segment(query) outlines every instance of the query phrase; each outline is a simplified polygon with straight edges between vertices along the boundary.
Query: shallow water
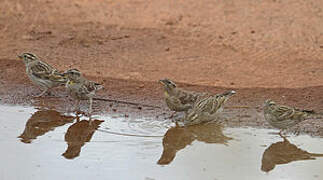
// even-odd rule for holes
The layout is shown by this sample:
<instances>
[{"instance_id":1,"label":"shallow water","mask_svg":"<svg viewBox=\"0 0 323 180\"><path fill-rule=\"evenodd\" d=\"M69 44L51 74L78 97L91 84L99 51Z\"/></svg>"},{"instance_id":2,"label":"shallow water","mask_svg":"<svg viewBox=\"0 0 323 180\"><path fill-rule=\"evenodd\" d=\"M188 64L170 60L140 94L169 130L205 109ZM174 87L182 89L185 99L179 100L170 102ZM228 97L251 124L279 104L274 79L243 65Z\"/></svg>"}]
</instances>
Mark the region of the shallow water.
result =
<instances>
[{"instance_id":1,"label":"shallow water","mask_svg":"<svg viewBox=\"0 0 323 180\"><path fill-rule=\"evenodd\" d=\"M158 179L289 179L323 179L323 158L321 154L310 154L314 153L323 153L322 144L322 139L305 136L290 137L286 140L270 132L277 132L273 130L248 128L225 128L218 124L213 123L188 127L174 127L170 120L138 119L105 115L94 116L91 124L86 117L81 117L78 122L74 114L63 114L53 110L41 110L30 107L0 105L0 147L0 156L1 160L0 167L0 179L6 180L11 179L68 179L139 179L143 180Z\"/></svg>"}]
</instances>

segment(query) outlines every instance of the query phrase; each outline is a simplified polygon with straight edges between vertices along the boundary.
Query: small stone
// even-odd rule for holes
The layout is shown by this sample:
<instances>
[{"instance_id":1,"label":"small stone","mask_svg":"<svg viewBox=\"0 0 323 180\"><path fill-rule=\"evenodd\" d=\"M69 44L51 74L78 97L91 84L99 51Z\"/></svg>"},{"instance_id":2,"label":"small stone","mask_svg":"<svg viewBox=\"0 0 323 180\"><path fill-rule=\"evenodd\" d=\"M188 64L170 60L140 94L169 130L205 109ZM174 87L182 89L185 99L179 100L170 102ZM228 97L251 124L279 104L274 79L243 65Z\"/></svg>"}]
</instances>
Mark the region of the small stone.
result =
<instances>
[{"instance_id":1,"label":"small stone","mask_svg":"<svg viewBox=\"0 0 323 180\"><path fill-rule=\"evenodd\" d=\"M104 44L104 42L100 40L99 40L96 42L100 45Z\"/></svg>"},{"instance_id":2,"label":"small stone","mask_svg":"<svg viewBox=\"0 0 323 180\"><path fill-rule=\"evenodd\" d=\"M27 40L32 40L34 38L32 36L28 35L24 35L23 34L22 39Z\"/></svg>"}]
</instances>

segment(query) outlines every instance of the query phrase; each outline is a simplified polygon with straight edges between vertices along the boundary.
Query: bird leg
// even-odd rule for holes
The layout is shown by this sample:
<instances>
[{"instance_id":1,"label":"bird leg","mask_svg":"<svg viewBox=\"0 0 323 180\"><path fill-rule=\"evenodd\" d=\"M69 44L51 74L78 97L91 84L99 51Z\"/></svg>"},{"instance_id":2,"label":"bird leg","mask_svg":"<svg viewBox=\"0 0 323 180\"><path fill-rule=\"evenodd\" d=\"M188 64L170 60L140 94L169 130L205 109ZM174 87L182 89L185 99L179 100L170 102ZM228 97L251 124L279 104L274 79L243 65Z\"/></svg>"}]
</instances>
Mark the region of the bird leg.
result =
<instances>
[{"instance_id":1,"label":"bird leg","mask_svg":"<svg viewBox=\"0 0 323 180\"><path fill-rule=\"evenodd\" d=\"M91 98L89 98L89 106L88 115L90 116L92 113L92 109L93 99Z\"/></svg>"},{"instance_id":2,"label":"bird leg","mask_svg":"<svg viewBox=\"0 0 323 180\"><path fill-rule=\"evenodd\" d=\"M33 96L36 97L40 97L44 95L48 90L47 86L39 95Z\"/></svg>"},{"instance_id":3,"label":"bird leg","mask_svg":"<svg viewBox=\"0 0 323 180\"><path fill-rule=\"evenodd\" d=\"M281 129L279 133L278 133L280 137L285 138L290 136L288 136L283 134L283 130L284 132L283 128L282 131Z\"/></svg>"},{"instance_id":4,"label":"bird leg","mask_svg":"<svg viewBox=\"0 0 323 180\"><path fill-rule=\"evenodd\" d=\"M76 114L76 122L79 122L80 120L80 116L79 118L78 114Z\"/></svg>"},{"instance_id":5,"label":"bird leg","mask_svg":"<svg viewBox=\"0 0 323 180\"><path fill-rule=\"evenodd\" d=\"M176 111L175 111L167 118L172 119L176 113Z\"/></svg>"},{"instance_id":6,"label":"bird leg","mask_svg":"<svg viewBox=\"0 0 323 180\"><path fill-rule=\"evenodd\" d=\"M47 95L51 97L55 97L57 95L51 91L51 88L48 88L47 93Z\"/></svg>"},{"instance_id":7,"label":"bird leg","mask_svg":"<svg viewBox=\"0 0 323 180\"><path fill-rule=\"evenodd\" d=\"M92 123L92 119L90 114L89 116L89 124L91 127Z\"/></svg>"},{"instance_id":8,"label":"bird leg","mask_svg":"<svg viewBox=\"0 0 323 180\"><path fill-rule=\"evenodd\" d=\"M76 105L76 114L79 115L77 114L82 114L82 112L80 110L80 104L81 102L78 98Z\"/></svg>"},{"instance_id":9,"label":"bird leg","mask_svg":"<svg viewBox=\"0 0 323 180\"><path fill-rule=\"evenodd\" d=\"M280 137L284 138L283 134L282 136L282 131L284 130L280 130L278 134L280 135Z\"/></svg>"}]
</instances>

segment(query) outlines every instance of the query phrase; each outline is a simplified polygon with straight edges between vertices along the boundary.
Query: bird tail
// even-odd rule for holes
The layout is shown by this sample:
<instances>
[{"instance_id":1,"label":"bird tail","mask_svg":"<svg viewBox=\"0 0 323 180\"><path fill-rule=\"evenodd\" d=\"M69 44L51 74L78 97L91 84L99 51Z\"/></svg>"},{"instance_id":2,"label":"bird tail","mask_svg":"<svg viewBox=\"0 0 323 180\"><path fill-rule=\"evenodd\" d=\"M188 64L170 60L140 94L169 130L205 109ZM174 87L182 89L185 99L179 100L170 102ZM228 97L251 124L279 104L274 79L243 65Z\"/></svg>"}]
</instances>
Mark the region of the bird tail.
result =
<instances>
[{"instance_id":1,"label":"bird tail","mask_svg":"<svg viewBox=\"0 0 323 180\"><path fill-rule=\"evenodd\" d=\"M302 111L306 113L311 117L317 119L323 119L323 112L316 112L312 110L304 110Z\"/></svg>"},{"instance_id":2,"label":"bird tail","mask_svg":"<svg viewBox=\"0 0 323 180\"><path fill-rule=\"evenodd\" d=\"M52 72L52 73L50 77L51 80L56 82L57 83L62 84L60 85L65 85L65 83L66 83L68 79L65 77L64 77L63 73L56 71Z\"/></svg>"},{"instance_id":3,"label":"bird tail","mask_svg":"<svg viewBox=\"0 0 323 180\"><path fill-rule=\"evenodd\" d=\"M229 97L237 93L235 92L237 91L232 90L230 91L228 91L221 94L220 95L224 96L228 96Z\"/></svg>"},{"instance_id":4,"label":"bird tail","mask_svg":"<svg viewBox=\"0 0 323 180\"><path fill-rule=\"evenodd\" d=\"M101 84L97 83L95 83L96 90L99 90L104 88L105 87Z\"/></svg>"},{"instance_id":5,"label":"bird tail","mask_svg":"<svg viewBox=\"0 0 323 180\"><path fill-rule=\"evenodd\" d=\"M301 111L309 114L316 114L316 112L312 110L303 110Z\"/></svg>"}]
</instances>

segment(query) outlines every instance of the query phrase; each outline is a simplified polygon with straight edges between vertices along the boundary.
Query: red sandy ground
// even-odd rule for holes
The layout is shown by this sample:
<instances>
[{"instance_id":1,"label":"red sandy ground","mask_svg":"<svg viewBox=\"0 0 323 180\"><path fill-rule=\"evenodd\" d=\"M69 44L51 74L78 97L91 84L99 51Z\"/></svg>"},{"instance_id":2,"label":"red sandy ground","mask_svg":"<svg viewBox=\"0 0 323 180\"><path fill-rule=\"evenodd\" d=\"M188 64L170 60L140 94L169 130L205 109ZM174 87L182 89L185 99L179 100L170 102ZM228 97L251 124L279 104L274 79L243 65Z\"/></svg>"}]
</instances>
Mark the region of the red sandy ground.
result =
<instances>
[{"instance_id":1,"label":"red sandy ground","mask_svg":"<svg viewBox=\"0 0 323 180\"><path fill-rule=\"evenodd\" d=\"M178 82L180 86L190 89L205 91L218 92L227 89L236 89L239 94L228 103L234 105L260 107L264 99L271 98L288 105L323 111L323 1L311 0L273 0L269 1L247 0L236 1L232 0L202 0L170 1L122 0L118 1L108 0L46 0L42 1L32 0L1 0L0 5L0 95L4 102L21 102L32 91L38 91L30 82L24 72L24 64L15 57L25 51L34 53L61 71L71 67L80 69L88 78L104 83L106 89L98 95L120 99L156 104L163 106L161 89L157 81L166 77ZM317 128L323 134L323 123L319 123Z\"/></svg>"}]
</instances>

